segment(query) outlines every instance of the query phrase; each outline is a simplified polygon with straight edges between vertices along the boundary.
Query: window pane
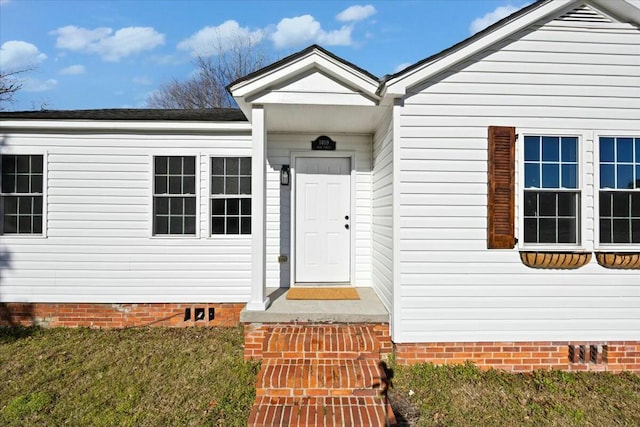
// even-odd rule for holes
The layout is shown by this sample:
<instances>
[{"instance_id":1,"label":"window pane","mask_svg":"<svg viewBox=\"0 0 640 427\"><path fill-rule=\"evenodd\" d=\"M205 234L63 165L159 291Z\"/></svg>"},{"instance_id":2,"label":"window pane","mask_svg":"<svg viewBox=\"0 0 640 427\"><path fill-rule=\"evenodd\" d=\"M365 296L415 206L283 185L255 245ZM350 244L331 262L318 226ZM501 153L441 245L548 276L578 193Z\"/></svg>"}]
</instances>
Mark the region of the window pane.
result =
<instances>
[{"instance_id":1,"label":"window pane","mask_svg":"<svg viewBox=\"0 0 640 427\"><path fill-rule=\"evenodd\" d=\"M249 218L243 218L245 217L241 218L241 234L251 234L251 219Z\"/></svg>"},{"instance_id":2,"label":"window pane","mask_svg":"<svg viewBox=\"0 0 640 427\"><path fill-rule=\"evenodd\" d=\"M155 194L167 194L167 180L166 176L157 176L155 179Z\"/></svg>"},{"instance_id":3,"label":"window pane","mask_svg":"<svg viewBox=\"0 0 640 427\"><path fill-rule=\"evenodd\" d=\"M42 214L43 210L42 211L42 206L43 200L41 196L39 196L33 198L33 210L34 214Z\"/></svg>"},{"instance_id":4,"label":"window pane","mask_svg":"<svg viewBox=\"0 0 640 427\"><path fill-rule=\"evenodd\" d=\"M22 216L18 217L18 232L21 233L31 233L32 229L31 224L31 220L32 220L31 216Z\"/></svg>"},{"instance_id":5,"label":"window pane","mask_svg":"<svg viewBox=\"0 0 640 427\"><path fill-rule=\"evenodd\" d=\"M25 215L26 214L31 214L31 205L32 201L30 197L20 197L19 200L19 214Z\"/></svg>"},{"instance_id":6,"label":"window pane","mask_svg":"<svg viewBox=\"0 0 640 427\"><path fill-rule=\"evenodd\" d=\"M195 188L195 176L185 176L184 179L183 183L184 187L183 190L183 194L194 194L196 193Z\"/></svg>"},{"instance_id":7,"label":"window pane","mask_svg":"<svg viewBox=\"0 0 640 427\"><path fill-rule=\"evenodd\" d=\"M189 198L185 198L185 214L188 215L195 215L196 213L196 199L193 197L187 197Z\"/></svg>"},{"instance_id":8,"label":"window pane","mask_svg":"<svg viewBox=\"0 0 640 427\"><path fill-rule=\"evenodd\" d=\"M636 138L635 141L635 159L636 163L640 163L640 138ZM637 177L640 178L640 176Z\"/></svg>"},{"instance_id":9,"label":"window pane","mask_svg":"<svg viewBox=\"0 0 640 427\"><path fill-rule=\"evenodd\" d=\"M611 220L607 219L601 219L600 222L600 243L612 243L611 236Z\"/></svg>"},{"instance_id":10,"label":"window pane","mask_svg":"<svg viewBox=\"0 0 640 427\"><path fill-rule=\"evenodd\" d=\"M556 219L552 218L541 218L539 221L539 230L540 238L539 243L556 243Z\"/></svg>"},{"instance_id":11,"label":"window pane","mask_svg":"<svg viewBox=\"0 0 640 427\"><path fill-rule=\"evenodd\" d=\"M227 228L226 233L229 234L239 234L239 218L237 217L228 217L226 223Z\"/></svg>"},{"instance_id":12,"label":"window pane","mask_svg":"<svg viewBox=\"0 0 640 427\"><path fill-rule=\"evenodd\" d=\"M16 192L15 181L15 175L7 175L3 174L2 181L2 192L5 193L12 193Z\"/></svg>"},{"instance_id":13,"label":"window pane","mask_svg":"<svg viewBox=\"0 0 640 427\"><path fill-rule=\"evenodd\" d=\"M558 243L577 243L576 226L576 220L568 218L558 218Z\"/></svg>"},{"instance_id":14,"label":"window pane","mask_svg":"<svg viewBox=\"0 0 640 427\"><path fill-rule=\"evenodd\" d=\"M15 168L16 156L10 155L4 155L6 156L2 156L2 171L3 175L5 174L9 174L15 172Z\"/></svg>"},{"instance_id":15,"label":"window pane","mask_svg":"<svg viewBox=\"0 0 640 427\"><path fill-rule=\"evenodd\" d=\"M182 215L183 213L183 198L171 198L170 201L170 214L173 215Z\"/></svg>"},{"instance_id":16,"label":"window pane","mask_svg":"<svg viewBox=\"0 0 640 427\"><path fill-rule=\"evenodd\" d=\"M577 188L577 165L569 164L563 164L561 168L562 172L562 188Z\"/></svg>"},{"instance_id":17,"label":"window pane","mask_svg":"<svg viewBox=\"0 0 640 427\"><path fill-rule=\"evenodd\" d=\"M251 175L251 157L243 157L245 158L240 158L240 174L243 175Z\"/></svg>"},{"instance_id":18,"label":"window pane","mask_svg":"<svg viewBox=\"0 0 640 427\"><path fill-rule=\"evenodd\" d=\"M604 164L600 164L600 188L615 188L615 172L614 165Z\"/></svg>"},{"instance_id":19,"label":"window pane","mask_svg":"<svg viewBox=\"0 0 640 427\"><path fill-rule=\"evenodd\" d=\"M214 199L211 201L211 205L212 215L225 215L225 199Z\"/></svg>"},{"instance_id":20,"label":"window pane","mask_svg":"<svg viewBox=\"0 0 640 427\"><path fill-rule=\"evenodd\" d=\"M189 157L184 157L184 171L183 173L187 175L194 175L195 173L195 157L191 156L187 156Z\"/></svg>"},{"instance_id":21,"label":"window pane","mask_svg":"<svg viewBox=\"0 0 640 427\"><path fill-rule=\"evenodd\" d=\"M600 162L613 162L615 158L614 153L614 138L606 137L602 137L600 140Z\"/></svg>"},{"instance_id":22,"label":"window pane","mask_svg":"<svg viewBox=\"0 0 640 427\"><path fill-rule=\"evenodd\" d=\"M629 194L625 192L618 192L613 194L613 217L628 217L630 211L629 198Z\"/></svg>"},{"instance_id":23,"label":"window pane","mask_svg":"<svg viewBox=\"0 0 640 427\"><path fill-rule=\"evenodd\" d=\"M633 162L633 138L617 138L617 154L616 158L618 162Z\"/></svg>"},{"instance_id":24,"label":"window pane","mask_svg":"<svg viewBox=\"0 0 640 427\"><path fill-rule=\"evenodd\" d=\"M525 161L540 161L540 138L536 136L525 136L524 147Z\"/></svg>"},{"instance_id":25,"label":"window pane","mask_svg":"<svg viewBox=\"0 0 640 427\"><path fill-rule=\"evenodd\" d=\"M167 174L168 168L167 170L167 166L168 158L165 156L159 156L155 158L155 173L158 174Z\"/></svg>"},{"instance_id":26,"label":"window pane","mask_svg":"<svg viewBox=\"0 0 640 427\"><path fill-rule=\"evenodd\" d=\"M18 155L17 157L16 155L17 161L17 172L20 173L29 173L30 169L30 161L29 156L22 155Z\"/></svg>"},{"instance_id":27,"label":"window pane","mask_svg":"<svg viewBox=\"0 0 640 427\"><path fill-rule=\"evenodd\" d=\"M39 215L37 215L33 217L33 233L40 234L42 234L42 227L43 217Z\"/></svg>"},{"instance_id":28,"label":"window pane","mask_svg":"<svg viewBox=\"0 0 640 427\"><path fill-rule=\"evenodd\" d=\"M177 217L170 217L169 230L170 234L184 234L183 225L183 219L182 215Z\"/></svg>"},{"instance_id":29,"label":"window pane","mask_svg":"<svg viewBox=\"0 0 640 427\"><path fill-rule=\"evenodd\" d=\"M629 229L630 224L628 219L613 219L613 243L630 243L630 227Z\"/></svg>"},{"instance_id":30,"label":"window pane","mask_svg":"<svg viewBox=\"0 0 640 427\"><path fill-rule=\"evenodd\" d=\"M575 202L576 198L576 194L562 193L558 193L558 216L567 216L576 217L576 204Z\"/></svg>"},{"instance_id":31,"label":"window pane","mask_svg":"<svg viewBox=\"0 0 640 427\"><path fill-rule=\"evenodd\" d=\"M196 218L193 216L188 216L186 217L185 218L185 231L184 229L185 234L195 234L196 230Z\"/></svg>"},{"instance_id":32,"label":"window pane","mask_svg":"<svg viewBox=\"0 0 640 427\"><path fill-rule=\"evenodd\" d=\"M4 201L4 212L8 214L13 213L17 213L18 211L18 197L13 196L3 197Z\"/></svg>"},{"instance_id":33,"label":"window pane","mask_svg":"<svg viewBox=\"0 0 640 427\"><path fill-rule=\"evenodd\" d=\"M212 220L212 229L211 233L214 234L224 234L225 232L224 227L224 223L225 221L223 217L213 217Z\"/></svg>"},{"instance_id":34,"label":"window pane","mask_svg":"<svg viewBox=\"0 0 640 427\"><path fill-rule=\"evenodd\" d=\"M228 199L227 202L227 210L226 214L229 215L239 215L239 199Z\"/></svg>"},{"instance_id":35,"label":"window pane","mask_svg":"<svg viewBox=\"0 0 640 427\"><path fill-rule=\"evenodd\" d=\"M530 243L537 243L537 218L525 218L524 223L524 236L525 242Z\"/></svg>"},{"instance_id":36,"label":"window pane","mask_svg":"<svg viewBox=\"0 0 640 427\"><path fill-rule=\"evenodd\" d=\"M169 176L169 194L182 194L182 180L180 176Z\"/></svg>"},{"instance_id":37,"label":"window pane","mask_svg":"<svg viewBox=\"0 0 640 427\"><path fill-rule=\"evenodd\" d=\"M556 193L539 193L539 216L556 216Z\"/></svg>"},{"instance_id":38,"label":"window pane","mask_svg":"<svg viewBox=\"0 0 640 427\"><path fill-rule=\"evenodd\" d=\"M169 199L165 197L156 197L155 200L155 214L165 214L165 215L169 213Z\"/></svg>"},{"instance_id":39,"label":"window pane","mask_svg":"<svg viewBox=\"0 0 640 427\"><path fill-rule=\"evenodd\" d=\"M17 185L16 192L21 193L29 193L30 191L29 179L29 175L18 175L16 178Z\"/></svg>"},{"instance_id":40,"label":"window pane","mask_svg":"<svg viewBox=\"0 0 640 427\"><path fill-rule=\"evenodd\" d=\"M236 177L228 177L226 178L225 187L225 194L239 194L239 185L238 178Z\"/></svg>"},{"instance_id":41,"label":"window pane","mask_svg":"<svg viewBox=\"0 0 640 427\"><path fill-rule=\"evenodd\" d=\"M251 215L251 199L242 199L241 202L241 214L244 215Z\"/></svg>"},{"instance_id":42,"label":"window pane","mask_svg":"<svg viewBox=\"0 0 640 427\"><path fill-rule=\"evenodd\" d=\"M5 215L4 220L4 233L17 233L17 216L13 216Z\"/></svg>"},{"instance_id":43,"label":"window pane","mask_svg":"<svg viewBox=\"0 0 640 427\"><path fill-rule=\"evenodd\" d=\"M237 158L227 158L226 161L226 174L229 175L238 175L239 173L239 159Z\"/></svg>"},{"instance_id":44,"label":"window pane","mask_svg":"<svg viewBox=\"0 0 640 427\"><path fill-rule=\"evenodd\" d=\"M535 216L537 213L537 193L533 192L528 192L528 191L524 193L524 216Z\"/></svg>"},{"instance_id":45,"label":"window pane","mask_svg":"<svg viewBox=\"0 0 640 427\"><path fill-rule=\"evenodd\" d=\"M39 174L43 173L43 156L39 155L34 155L32 156L31 157L31 172Z\"/></svg>"},{"instance_id":46,"label":"window pane","mask_svg":"<svg viewBox=\"0 0 640 427\"><path fill-rule=\"evenodd\" d=\"M637 165L635 169L635 187L636 189L640 189L640 165Z\"/></svg>"},{"instance_id":47,"label":"window pane","mask_svg":"<svg viewBox=\"0 0 640 427\"><path fill-rule=\"evenodd\" d=\"M154 234L168 234L168 217L164 216L157 216L155 219L155 227Z\"/></svg>"},{"instance_id":48,"label":"window pane","mask_svg":"<svg viewBox=\"0 0 640 427\"><path fill-rule=\"evenodd\" d=\"M555 137L544 136L542 139L542 161L559 161L559 137Z\"/></svg>"},{"instance_id":49,"label":"window pane","mask_svg":"<svg viewBox=\"0 0 640 427\"><path fill-rule=\"evenodd\" d=\"M540 168L539 164L525 163L525 188L540 188Z\"/></svg>"},{"instance_id":50,"label":"window pane","mask_svg":"<svg viewBox=\"0 0 640 427\"><path fill-rule=\"evenodd\" d=\"M622 189L630 189L634 188L633 173L633 167L630 165L617 165L617 188Z\"/></svg>"},{"instance_id":51,"label":"window pane","mask_svg":"<svg viewBox=\"0 0 640 427\"><path fill-rule=\"evenodd\" d=\"M640 243L640 219L636 219L632 220L632 234L631 239L632 237L632 243Z\"/></svg>"},{"instance_id":52,"label":"window pane","mask_svg":"<svg viewBox=\"0 0 640 427\"><path fill-rule=\"evenodd\" d=\"M240 194L251 194L251 177L241 177L240 180Z\"/></svg>"},{"instance_id":53,"label":"window pane","mask_svg":"<svg viewBox=\"0 0 640 427\"><path fill-rule=\"evenodd\" d=\"M42 182L43 184L43 176L38 174L36 175L32 175L31 180L31 192L34 193L42 193L43 187Z\"/></svg>"},{"instance_id":54,"label":"window pane","mask_svg":"<svg viewBox=\"0 0 640 427\"><path fill-rule=\"evenodd\" d=\"M608 192L600 192L599 199L599 215L601 216L610 217L612 211L611 207L612 203L612 193Z\"/></svg>"},{"instance_id":55,"label":"window pane","mask_svg":"<svg viewBox=\"0 0 640 427\"><path fill-rule=\"evenodd\" d=\"M224 194L224 177L212 177L211 188L211 193L214 194Z\"/></svg>"},{"instance_id":56,"label":"window pane","mask_svg":"<svg viewBox=\"0 0 640 427\"><path fill-rule=\"evenodd\" d=\"M212 176L213 175L224 175L224 158L215 157L211 159Z\"/></svg>"},{"instance_id":57,"label":"window pane","mask_svg":"<svg viewBox=\"0 0 640 427\"><path fill-rule=\"evenodd\" d=\"M559 188L559 164L542 164L542 188Z\"/></svg>"},{"instance_id":58,"label":"window pane","mask_svg":"<svg viewBox=\"0 0 640 427\"><path fill-rule=\"evenodd\" d=\"M182 162L183 158L174 156L175 157L169 157L169 173L171 174L175 174L180 175L182 172Z\"/></svg>"},{"instance_id":59,"label":"window pane","mask_svg":"<svg viewBox=\"0 0 640 427\"><path fill-rule=\"evenodd\" d=\"M577 162L577 138L573 137L563 137L561 141L562 161L565 162Z\"/></svg>"},{"instance_id":60,"label":"window pane","mask_svg":"<svg viewBox=\"0 0 640 427\"><path fill-rule=\"evenodd\" d=\"M631 214L633 217L640 218L640 192L634 192L631 196L632 200L631 205Z\"/></svg>"}]
</instances>

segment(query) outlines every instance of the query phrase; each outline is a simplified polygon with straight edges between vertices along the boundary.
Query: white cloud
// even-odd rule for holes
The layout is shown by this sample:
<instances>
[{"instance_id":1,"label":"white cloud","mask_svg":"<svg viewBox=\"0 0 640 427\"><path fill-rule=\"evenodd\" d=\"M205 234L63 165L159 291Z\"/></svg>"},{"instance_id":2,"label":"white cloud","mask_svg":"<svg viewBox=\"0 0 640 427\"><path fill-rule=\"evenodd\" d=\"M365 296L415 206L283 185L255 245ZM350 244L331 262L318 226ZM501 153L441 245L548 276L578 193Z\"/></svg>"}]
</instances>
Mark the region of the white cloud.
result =
<instances>
[{"instance_id":1,"label":"white cloud","mask_svg":"<svg viewBox=\"0 0 640 427\"><path fill-rule=\"evenodd\" d=\"M336 16L336 19L343 22L352 21L359 21L367 18L373 15L377 12L373 5L355 5L349 7L341 12Z\"/></svg>"},{"instance_id":2,"label":"white cloud","mask_svg":"<svg viewBox=\"0 0 640 427\"><path fill-rule=\"evenodd\" d=\"M412 65L412 63L402 63L398 65L397 65L393 71L392 73L394 74Z\"/></svg>"},{"instance_id":3,"label":"white cloud","mask_svg":"<svg viewBox=\"0 0 640 427\"><path fill-rule=\"evenodd\" d=\"M276 48L282 48L305 44L316 43L327 45L351 45L351 37L352 27L348 26L343 26L340 30L327 31L323 30L320 23L311 15L303 15L292 18L284 18L276 25L276 30L271 36Z\"/></svg>"},{"instance_id":4,"label":"white cloud","mask_svg":"<svg viewBox=\"0 0 640 427\"><path fill-rule=\"evenodd\" d=\"M234 20L228 20L217 26L203 28L189 37L178 43L177 48L185 51L189 51L192 56L204 55L205 56L219 54L231 48L240 40L244 42L248 42L252 45L259 43L264 37L264 31L259 29L252 31L247 27L242 27Z\"/></svg>"},{"instance_id":5,"label":"white cloud","mask_svg":"<svg viewBox=\"0 0 640 427\"><path fill-rule=\"evenodd\" d=\"M0 48L0 69L10 71L35 66L43 61L48 57L43 53L41 53L35 45L23 41L11 40L11 41L4 42Z\"/></svg>"},{"instance_id":6,"label":"white cloud","mask_svg":"<svg viewBox=\"0 0 640 427\"><path fill-rule=\"evenodd\" d=\"M0 0L0 6L2 6L7 4L11 1L9 0Z\"/></svg>"},{"instance_id":7,"label":"white cloud","mask_svg":"<svg viewBox=\"0 0 640 427\"><path fill-rule=\"evenodd\" d=\"M520 8L515 6L509 5L501 6L490 12L481 17L477 18L470 24L469 31L472 35L480 31L494 23L519 10Z\"/></svg>"},{"instance_id":8,"label":"white cloud","mask_svg":"<svg viewBox=\"0 0 640 427\"><path fill-rule=\"evenodd\" d=\"M67 75L76 75L83 74L87 71L84 65L72 65L70 66L65 68L60 71L60 74Z\"/></svg>"},{"instance_id":9,"label":"white cloud","mask_svg":"<svg viewBox=\"0 0 640 427\"><path fill-rule=\"evenodd\" d=\"M106 61L116 62L123 58L148 50L164 44L164 35L149 27L129 27L120 29L114 32L111 28L101 27L93 30L70 25L56 29L49 34L57 35L56 47L79 52L99 54Z\"/></svg>"},{"instance_id":10,"label":"white cloud","mask_svg":"<svg viewBox=\"0 0 640 427\"><path fill-rule=\"evenodd\" d=\"M58 85L58 81L54 79L41 80L37 79L30 78L24 80L23 90L29 92L41 92L48 91L54 89Z\"/></svg>"}]
</instances>

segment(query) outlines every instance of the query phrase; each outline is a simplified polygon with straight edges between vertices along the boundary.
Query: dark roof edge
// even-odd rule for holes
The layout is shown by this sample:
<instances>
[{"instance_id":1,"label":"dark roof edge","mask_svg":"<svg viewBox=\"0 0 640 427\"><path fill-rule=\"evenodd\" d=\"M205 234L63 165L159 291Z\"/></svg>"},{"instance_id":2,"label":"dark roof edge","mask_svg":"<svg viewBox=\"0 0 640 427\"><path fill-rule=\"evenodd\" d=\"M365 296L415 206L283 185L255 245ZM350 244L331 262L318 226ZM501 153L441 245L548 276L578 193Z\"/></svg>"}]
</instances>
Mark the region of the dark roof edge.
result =
<instances>
[{"instance_id":1,"label":"dark roof edge","mask_svg":"<svg viewBox=\"0 0 640 427\"><path fill-rule=\"evenodd\" d=\"M80 120L131 121L199 121L222 122L247 122L247 118L241 110L232 108L212 108L210 109L96 109L74 110L46 110L6 112L0 110L0 119Z\"/></svg>"},{"instance_id":2,"label":"dark roof edge","mask_svg":"<svg viewBox=\"0 0 640 427\"><path fill-rule=\"evenodd\" d=\"M379 81L379 78L368 71L340 57L317 44L314 44L302 50L292 54L284 58L244 76L232 82L226 86L227 91L231 94L231 87L242 82L249 80L269 71L276 69L285 64L300 58L310 53L314 50L318 50L335 60L364 74L375 81Z\"/></svg>"},{"instance_id":3,"label":"dark roof edge","mask_svg":"<svg viewBox=\"0 0 640 427\"><path fill-rule=\"evenodd\" d=\"M505 17L484 29L465 39L435 54L421 60L393 74L383 76L380 80L380 84L377 93L379 96L387 81L420 67L426 63L442 58L472 43L510 21L516 19L525 14L539 7L543 4L553 0L538 0L533 3Z\"/></svg>"}]
</instances>

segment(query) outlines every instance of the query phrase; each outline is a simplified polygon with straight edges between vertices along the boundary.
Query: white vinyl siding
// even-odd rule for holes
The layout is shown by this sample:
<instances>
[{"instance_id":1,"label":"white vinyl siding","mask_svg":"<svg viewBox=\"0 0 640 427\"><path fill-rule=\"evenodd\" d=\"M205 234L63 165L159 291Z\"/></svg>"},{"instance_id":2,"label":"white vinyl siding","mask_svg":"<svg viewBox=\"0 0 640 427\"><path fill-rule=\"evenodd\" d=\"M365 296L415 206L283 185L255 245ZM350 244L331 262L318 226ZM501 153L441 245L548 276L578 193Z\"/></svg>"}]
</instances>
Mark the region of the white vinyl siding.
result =
<instances>
[{"instance_id":1,"label":"white vinyl siding","mask_svg":"<svg viewBox=\"0 0 640 427\"><path fill-rule=\"evenodd\" d=\"M382 122L375 133L373 139L372 193L372 284L377 294L387 309L391 312L393 300L393 126L390 114Z\"/></svg>"},{"instance_id":2,"label":"white vinyl siding","mask_svg":"<svg viewBox=\"0 0 640 427\"><path fill-rule=\"evenodd\" d=\"M319 136L317 134L269 133L267 138L266 219L266 287L286 287L290 286L291 244L290 238L291 230L291 186L280 186L280 172L282 164L291 164L291 152L311 152L311 141ZM351 134L331 134L330 137L337 142L337 151L355 152L356 180L355 196L356 200L356 211L352 223L352 229L355 234L355 272L352 272L352 284L356 286L371 286L371 136ZM278 263L278 255L288 256L288 262Z\"/></svg>"},{"instance_id":3,"label":"white vinyl siding","mask_svg":"<svg viewBox=\"0 0 640 427\"><path fill-rule=\"evenodd\" d=\"M416 88L405 99L395 143L399 145L399 188L400 268L401 294L394 312L400 333L393 336L395 342L571 340L637 339L640 328L640 296L638 272L606 269L598 265L594 259L585 267L570 271L530 269L522 264L517 250L487 250L487 129L490 125L513 126L522 134L521 130L585 135L580 141L586 154L581 174L583 197L581 220L585 223L581 238L587 251L592 249L594 240L594 197L597 193L594 177L594 136L599 130L638 131L640 119L640 32L637 27L620 23L565 21L553 21L517 35ZM521 214L522 202L521 182L517 182L516 212ZM522 136L517 142L518 151L522 148ZM521 236L516 217L517 236Z\"/></svg>"},{"instance_id":4,"label":"white vinyl siding","mask_svg":"<svg viewBox=\"0 0 640 427\"><path fill-rule=\"evenodd\" d=\"M247 302L250 291L251 267L251 236L209 236L209 164L211 156L250 156L250 135L233 132L222 135L215 133L145 133L51 133L37 135L17 132L4 135L3 153L47 148L46 183L47 238L29 239L3 236L0 243L2 257L0 301L129 303L146 302ZM198 197L198 237L152 236L153 155L196 156L198 175L196 184Z\"/></svg>"}]
</instances>

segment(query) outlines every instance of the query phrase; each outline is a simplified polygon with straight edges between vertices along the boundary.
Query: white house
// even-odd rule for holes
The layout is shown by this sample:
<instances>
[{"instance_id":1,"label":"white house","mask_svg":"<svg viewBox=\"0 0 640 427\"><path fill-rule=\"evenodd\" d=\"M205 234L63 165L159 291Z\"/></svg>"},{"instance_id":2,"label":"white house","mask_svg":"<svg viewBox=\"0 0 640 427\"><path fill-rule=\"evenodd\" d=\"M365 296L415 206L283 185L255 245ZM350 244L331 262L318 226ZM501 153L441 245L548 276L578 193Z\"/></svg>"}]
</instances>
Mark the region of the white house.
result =
<instances>
[{"instance_id":1,"label":"white house","mask_svg":"<svg viewBox=\"0 0 640 427\"><path fill-rule=\"evenodd\" d=\"M0 112L2 168L2 216L0 298L4 312L33 310L26 315L55 324L110 326L116 311L121 324L160 321L186 308L211 307L232 323L242 307L251 312L268 310L267 289L314 284L371 287L389 312L390 333L400 360L458 361L468 357L490 366L553 366L604 365L603 369L640 371L640 0L540 0L442 52L381 79L315 45L232 83L229 88L241 110L180 111L124 110Z\"/></svg>"}]
</instances>

